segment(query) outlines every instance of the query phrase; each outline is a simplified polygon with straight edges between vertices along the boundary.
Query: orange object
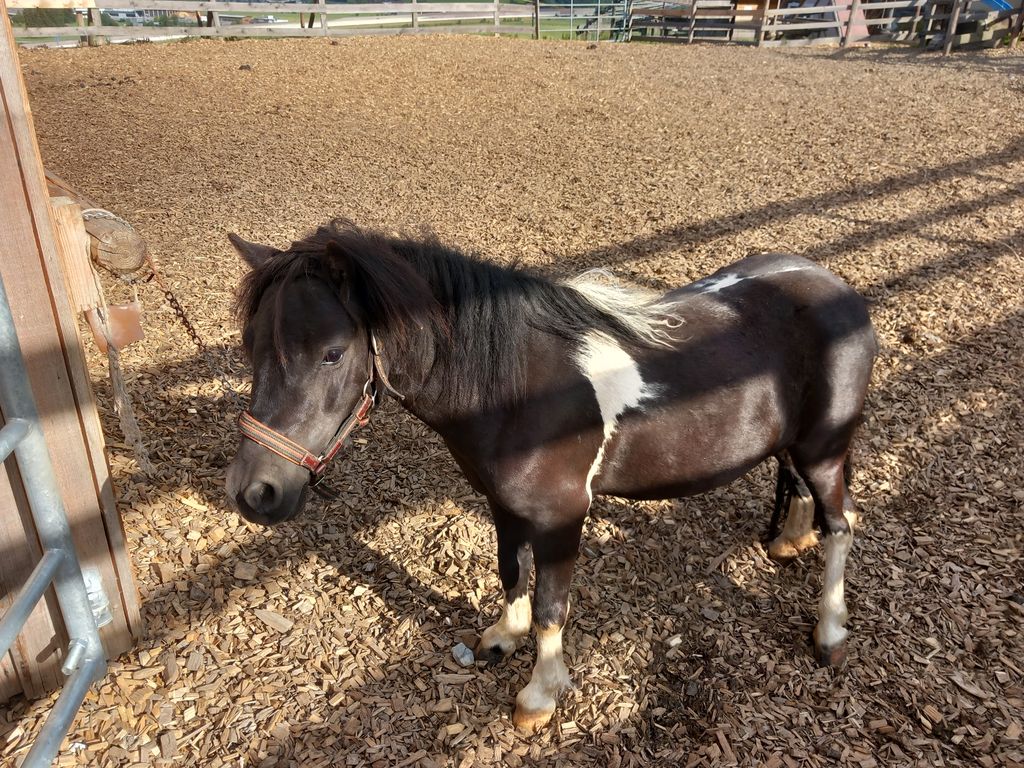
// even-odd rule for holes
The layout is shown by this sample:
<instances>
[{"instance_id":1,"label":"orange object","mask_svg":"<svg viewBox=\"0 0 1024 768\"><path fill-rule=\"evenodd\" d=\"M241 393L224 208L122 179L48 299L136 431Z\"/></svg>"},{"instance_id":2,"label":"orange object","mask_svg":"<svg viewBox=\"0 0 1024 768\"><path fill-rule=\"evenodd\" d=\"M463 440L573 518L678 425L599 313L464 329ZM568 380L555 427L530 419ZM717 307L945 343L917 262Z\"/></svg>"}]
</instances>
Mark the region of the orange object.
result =
<instances>
[{"instance_id":1,"label":"orange object","mask_svg":"<svg viewBox=\"0 0 1024 768\"><path fill-rule=\"evenodd\" d=\"M112 305L107 308L107 319L111 342L115 349L120 351L130 344L144 339L144 332L141 324L142 308L141 303L136 301L123 305ZM90 309L85 313L93 334L94 341L102 353L106 354L108 347L106 336L104 335L97 309Z\"/></svg>"}]
</instances>

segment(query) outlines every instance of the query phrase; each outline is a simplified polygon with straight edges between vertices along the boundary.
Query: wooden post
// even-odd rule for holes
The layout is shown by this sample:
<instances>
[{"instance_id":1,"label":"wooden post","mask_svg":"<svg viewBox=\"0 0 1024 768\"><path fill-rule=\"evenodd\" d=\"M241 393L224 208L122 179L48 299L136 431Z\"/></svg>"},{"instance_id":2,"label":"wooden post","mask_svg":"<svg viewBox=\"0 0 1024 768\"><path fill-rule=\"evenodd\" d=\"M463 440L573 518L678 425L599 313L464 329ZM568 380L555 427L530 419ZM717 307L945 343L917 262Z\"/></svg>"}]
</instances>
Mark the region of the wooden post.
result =
<instances>
[{"instance_id":1,"label":"wooden post","mask_svg":"<svg viewBox=\"0 0 1024 768\"><path fill-rule=\"evenodd\" d=\"M855 16L859 12L860 4L860 0L852 0L852 3L849 9L849 14L846 26L845 36L843 38L841 42L841 47L846 48L849 44L853 28Z\"/></svg>"},{"instance_id":2,"label":"wooden post","mask_svg":"<svg viewBox=\"0 0 1024 768\"><path fill-rule=\"evenodd\" d=\"M1014 49L1018 41L1024 28L1024 0L1022 0L1021 6L1018 10L1017 17L1012 26L1010 32L1009 48Z\"/></svg>"},{"instance_id":3,"label":"wooden post","mask_svg":"<svg viewBox=\"0 0 1024 768\"><path fill-rule=\"evenodd\" d=\"M540 0L534 0L534 40L540 40L541 16L541 7Z\"/></svg>"},{"instance_id":4,"label":"wooden post","mask_svg":"<svg viewBox=\"0 0 1024 768\"><path fill-rule=\"evenodd\" d=\"M413 11L411 15L412 25L413 29L416 30L419 28L419 15L416 9L418 5L418 0L412 0L413 7Z\"/></svg>"},{"instance_id":5,"label":"wooden post","mask_svg":"<svg viewBox=\"0 0 1024 768\"><path fill-rule=\"evenodd\" d=\"M760 17L758 22L757 39L757 45L758 47L762 46L766 35L766 26L768 18L768 12L770 9L770 4L771 0L763 0L759 3Z\"/></svg>"},{"instance_id":6,"label":"wooden post","mask_svg":"<svg viewBox=\"0 0 1024 768\"><path fill-rule=\"evenodd\" d=\"M319 16L320 26L323 35L328 35L328 25L326 11L326 0L318 0L318 4L320 8Z\"/></svg>"},{"instance_id":7,"label":"wooden post","mask_svg":"<svg viewBox=\"0 0 1024 768\"><path fill-rule=\"evenodd\" d=\"M954 40L954 36L961 12L966 0L953 0L953 5L950 17L947 23L946 37L944 42L943 55L948 56L951 52Z\"/></svg>"},{"instance_id":8,"label":"wooden post","mask_svg":"<svg viewBox=\"0 0 1024 768\"><path fill-rule=\"evenodd\" d=\"M86 26L86 19L87 13L77 10L75 11L76 27L82 28ZM88 35L83 35L79 37L79 45L83 44L88 45Z\"/></svg>"},{"instance_id":9,"label":"wooden post","mask_svg":"<svg viewBox=\"0 0 1024 768\"><path fill-rule=\"evenodd\" d=\"M911 21L909 30L906 39L909 40L913 40L916 36L917 27L923 16L922 12L924 4L927 0L918 0L914 7L914 14Z\"/></svg>"},{"instance_id":10,"label":"wooden post","mask_svg":"<svg viewBox=\"0 0 1024 768\"><path fill-rule=\"evenodd\" d=\"M494 0L493 7L494 32L495 36L500 35L500 0Z\"/></svg>"},{"instance_id":11,"label":"wooden post","mask_svg":"<svg viewBox=\"0 0 1024 768\"><path fill-rule=\"evenodd\" d=\"M89 26L99 27L103 25L102 18L102 9L98 8L89 8L87 12ZM103 45L106 42L104 37L90 33L88 36L88 45L92 47Z\"/></svg>"},{"instance_id":12,"label":"wooden post","mask_svg":"<svg viewBox=\"0 0 1024 768\"><path fill-rule=\"evenodd\" d=\"M68 297L36 139L4 1L0 0L0 178L6 180L0 186L0 275L8 293L34 397L42 417L42 428L53 459L54 472L82 566L97 569L113 614L113 621L101 629L102 641L112 656L129 649L141 629L140 607L107 466L99 418L92 395L76 319ZM21 690L33 697L60 682L60 657L67 640L52 595L34 611L10 655L0 661L0 696ZM0 610L15 592L40 554L16 463L6 461L0 469Z\"/></svg>"}]
</instances>

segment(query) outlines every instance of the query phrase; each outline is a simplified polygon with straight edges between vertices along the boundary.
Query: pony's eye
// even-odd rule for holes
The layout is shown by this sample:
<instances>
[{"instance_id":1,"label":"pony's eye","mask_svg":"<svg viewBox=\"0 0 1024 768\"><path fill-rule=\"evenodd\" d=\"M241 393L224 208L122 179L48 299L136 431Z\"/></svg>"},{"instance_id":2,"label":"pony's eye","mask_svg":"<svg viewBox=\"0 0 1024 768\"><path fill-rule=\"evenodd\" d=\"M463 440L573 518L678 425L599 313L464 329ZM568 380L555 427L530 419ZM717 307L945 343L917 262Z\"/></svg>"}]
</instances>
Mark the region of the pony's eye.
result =
<instances>
[{"instance_id":1,"label":"pony's eye","mask_svg":"<svg viewBox=\"0 0 1024 768\"><path fill-rule=\"evenodd\" d=\"M321 365L335 365L343 358L343 350L337 346L329 349L325 352Z\"/></svg>"}]
</instances>

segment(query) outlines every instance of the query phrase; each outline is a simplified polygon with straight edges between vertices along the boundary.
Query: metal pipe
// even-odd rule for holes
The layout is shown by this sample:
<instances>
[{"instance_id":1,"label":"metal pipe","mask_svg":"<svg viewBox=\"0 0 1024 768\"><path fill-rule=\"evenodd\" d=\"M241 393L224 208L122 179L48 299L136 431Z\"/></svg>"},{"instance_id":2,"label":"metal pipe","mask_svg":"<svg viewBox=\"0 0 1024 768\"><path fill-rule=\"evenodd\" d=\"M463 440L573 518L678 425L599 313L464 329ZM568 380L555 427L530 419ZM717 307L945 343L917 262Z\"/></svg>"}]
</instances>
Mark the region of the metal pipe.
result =
<instances>
[{"instance_id":1,"label":"metal pipe","mask_svg":"<svg viewBox=\"0 0 1024 768\"><path fill-rule=\"evenodd\" d=\"M41 597L49 586L64 559L63 552L50 550L46 552L37 564L29 578L23 586L14 602L4 614L0 624L0 656L5 655L13 644L19 633Z\"/></svg>"},{"instance_id":2,"label":"metal pipe","mask_svg":"<svg viewBox=\"0 0 1024 768\"><path fill-rule=\"evenodd\" d=\"M0 462L4 462L12 452L16 446L26 436L29 426L29 422L21 419L12 419L0 429Z\"/></svg>"},{"instance_id":3,"label":"metal pipe","mask_svg":"<svg viewBox=\"0 0 1024 768\"><path fill-rule=\"evenodd\" d=\"M105 656L89 656L66 682L58 699L23 763L21 768L49 768L61 745L90 686L104 673L106 665Z\"/></svg>"},{"instance_id":4,"label":"metal pipe","mask_svg":"<svg viewBox=\"0 0 1024 768\"><path fill-rule=\"evenodd\" d=\"M89 644L84 640L80 638L75 638L69 645L61 670L67 676L71 676L78 668L85 654Z\"/></svg>"},{"instance_id":5,"label":"metal pipe","mask_svg":"<svg viewBox=\"0 0 1024 768\"><path fill-rule=\"evenodd\" d=\"M69 637L86 639L90 656L105 657L81 572L74 549L70 527L52 469L48 448L39 426L39 417L32 394L5 288L0 280L0 409L9 420L21 419L32 425L14 450L41 546L46 551L66 552L70 556L62 557L54 575L54 582L57 596Z\"/></svg>"}]
</instances>

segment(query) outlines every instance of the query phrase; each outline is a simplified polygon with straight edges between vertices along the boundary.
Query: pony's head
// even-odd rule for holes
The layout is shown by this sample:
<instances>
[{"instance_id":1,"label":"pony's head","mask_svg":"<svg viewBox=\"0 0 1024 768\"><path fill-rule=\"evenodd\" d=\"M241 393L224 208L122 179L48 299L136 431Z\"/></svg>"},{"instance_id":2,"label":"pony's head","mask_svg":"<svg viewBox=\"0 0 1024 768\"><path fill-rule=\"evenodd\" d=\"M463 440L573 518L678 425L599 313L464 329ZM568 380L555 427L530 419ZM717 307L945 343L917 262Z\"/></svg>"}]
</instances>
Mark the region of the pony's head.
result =
<instances>
[{"instance_id":1,"label":"pony's head","mask_svg":"<svg viewBox=\"0 0 1024 768\"><path fill-rule=\"evenodd\" d=\"M422 306L429 289L403 258L394 253L383 236L364 232L346 222L334 222L284 251L248 242L233 234L228 237L250 270L243 279L236 300L236 310L243 327L242 341L253 370L252 394L249 409L239 421L244 437L227 471L227 493L244 517L252 522L271 525L293 518L303 507L309 487L344 439L343 428L365 420L376 370L371 352L374 334L386 333L389 340L405 339L413 307Z\"/></svg>"}]
</instances>

